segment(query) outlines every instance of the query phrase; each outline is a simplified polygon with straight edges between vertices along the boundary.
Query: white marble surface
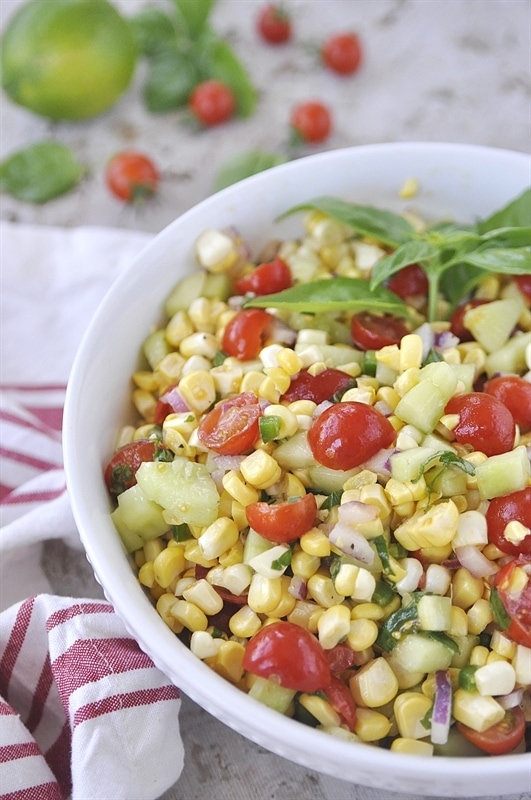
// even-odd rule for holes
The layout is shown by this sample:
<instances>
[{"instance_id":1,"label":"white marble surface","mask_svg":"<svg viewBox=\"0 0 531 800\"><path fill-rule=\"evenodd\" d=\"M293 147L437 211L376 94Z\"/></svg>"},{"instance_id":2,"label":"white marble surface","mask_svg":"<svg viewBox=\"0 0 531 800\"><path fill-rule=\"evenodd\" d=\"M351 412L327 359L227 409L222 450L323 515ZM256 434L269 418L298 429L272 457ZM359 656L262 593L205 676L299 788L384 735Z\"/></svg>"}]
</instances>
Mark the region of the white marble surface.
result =
<instances>
[{"instance_id":1,"label":"white marble surface","mask_svg":"<svg viewBox=\"0 0 531 800\"><path fill-rule=\"evenodd\" d=\"M260 44L254 31L254 18L262 0L219 0L212 19L218 31L227 35L248 68L261 95L254 117L200 133L188 129L180 112L149 116L140 100L141 69L132 88L108 114L81 124L47 122L1 98L0 159L25 145L51 136L71 146L90 170L81 185L68 195L38 208L1 196L0 217L16 221L67 226L94 224L157 232L179 214L211 192L216 171L239 150L257 148L283 152L288 134L287 122L292 104L305 99L324 99L332 108L336 126L330 140L316 148L301 148L295 155L351 145L388 141L420 140L465 142L530 152L531 148L531 0L285 0L293 15L297 36L293 44L277 49ZM184 697L181 722L186 756L185 769L178 783L165 794L163 800L287 800L297 797L314 800L422 800L433 795L398 794L354 785L296 766L244 740ZM103 168L107 159L124 146L146 150L163 169L163 182L157 199L139 210L122 206L109 195L103 183ZM357 29L365 45L365 63L358 75L341 79L319 68L306 45L318 43L326 32ZM100 591L82 555L55 541L45 548L45 566L57 594L100 596ZM21 0L0 0L0 27L4 25ZM117 2L126 15L149 3L136 0ZM524 795L511 794L509 800L523 800ZM163 8L170 0L159 0Z\"/></svg>"}]
</instances>

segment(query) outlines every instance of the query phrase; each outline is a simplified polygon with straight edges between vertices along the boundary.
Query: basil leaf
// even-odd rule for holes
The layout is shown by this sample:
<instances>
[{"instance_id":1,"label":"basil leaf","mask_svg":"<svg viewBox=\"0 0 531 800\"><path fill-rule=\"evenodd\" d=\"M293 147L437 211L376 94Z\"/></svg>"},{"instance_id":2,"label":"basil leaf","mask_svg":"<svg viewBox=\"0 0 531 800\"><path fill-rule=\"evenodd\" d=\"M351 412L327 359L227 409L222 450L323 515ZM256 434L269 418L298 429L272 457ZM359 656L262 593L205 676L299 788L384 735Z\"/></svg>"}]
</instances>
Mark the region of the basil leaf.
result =
<instances>
[{"instance_id":1,"label":"basil leaf","mask_svg":"<svg viewBox=\"0 0 531 800\"><path fill-rule=\"evenodd\" d=\"M481 237L484 243L489 246L510 247L512 248L529 246L531 243L531 227L507 227L493 230L488 232Z\"/></svg>"},{"instance_id":2,"label":"basil leaf","mask_svg":"<svg viewBox=\"0 0 531 800\"><path fill-rule=\"evenodd\" d=\"M442 293L453 307L462 302L468 295L474 286L484 278L484 271L469 264L460 263L451 266L441 275L440 288Z\"/></svg>"},{"instance_id":3,"label":"basil leaf","mask_svg":"<svg viewBox=\"0 0 531 800\"><path fill-rule=\"evenodd\" d=\"M216 0L174 0L178 12L185 24L191 38L195 38L202 32L205 27L210 14L215 4Z\"/></svg>"},{"instance_id":4,"label":"basil leaf","mask_svg":"<svg viewBox=\"0 0 531 800\"><path fill-rule=\"evenodd\" d=\"M264 151L256 150L237 155L235 158L227 162L220 170L215 180L214 190L218 191L241 180L278 165L284 163L288 160L285 156Z\"/></svg>"},{"instance_id":5,"label":"basil leaf","mask_svg":"<svg viewBox=\"0 0 531 800\"><path fill-rule=\"evenodd\" d=\"M436 245L430 242L423 240L413 240L402 245L390 255L384 257L377 262L373 268L370 283L373 288L401 269L411 264L425 261L432 258L436 258L440 252L440 248Z\"/></svg>"},{"instance_id":6,"label":"basil leaf","mask_svg":"<svg viewBox=\"0 0 531 800\"><path fill-rule=\"evenodd\" d=\"M161 49L165 48L175 42L176 32L175 26L173 20L165 13L158 9L145 9L131 18L131 25L138 49L141 54L147 56L151 56Z\"/></svg>"},{"instance_id":7,"label":"basil leaf","mask_svg":"<svg viewBox=\"0 0 531 800\"><path fill-rule=\"evenodd\" d=\"M511 618L504 605L497 588L493 587L490 594L490 603L493 616L495 622L501 630L507 630L511 623Z\"/></svg>"},{"instance_id":8,"label":"basil leaf","mask_svg":"<svg viewBox=\"0 0 531 800\"><path fill-rule=\"evenodd\" d=\"M499 228L508 227L521 227L528 226L531 218L531 188L524 191L521 195L510 202L504 207L496 212L486 219L476 225L478 232L482 233Z\"/></svg>"},{"instance_id":9,"label":"basil leaf","mask_svg":"<svg viewBox=\"0 0 531 800\"><path fill-rule=\"evenodd\" d=\"M367 280L344 277L336 277L332 279L323 279L297 285L278 293L249 299L243 307L277 308L305 313L332 312L365 310L369 307L374 310L408 317L409 312L407 307L396 294L382 287L372 291Z\"/></svg>"},{"instance_id":10,"label":"basil leaf","mask_svg":"<svg viewBox=\"0 0 531 800\"><path fill-rule=\"evenodd\" d=\"M177 50L176 47L162 49L154 54L150 61L143 91L144 99L147 109L151 112L163 112L182 107L186 104L193 89L199 80L199 75L193 60Z\"/></svg>"},{"instance_id":11,"label":"basil leaf","mask_svg":"<svg viewBox=\"0 0 531 800\"><path fill-rule=\"evenodd\" d=\"M240 116L248 118L254 111L257 97L255 89L246 70L229 44L221 40L217 40L212 42L205 60L209 78L217 79L227 84L233 90L237 103L237 111Z\"/></svg>"},{"instance_id":12,"label":"basil leaf","mask_svg":"<svg viewBox=\"0 0 531 800\"><path fill-rule=\"evenodd\" d=\"M64 145L53 141L47 141L32 145L13 154L0 164L0 188L6 193L20 200L35 203L43 203L69 192L80 180L86 170L77 160L71 150Z\"/></svg>"},{"instance_id":13,"label":"basil leaf","mask_svg":"<svg viewBox=\"0 0 531 800\"><path fill-rule=\"evenodd\" d=\"M415 235L415 231L413 227L404 217L389 211L368 206L349 203L337 198L323 196L293 207L281 215L279 219L300 211L316 210L326 214L352 228L361 235L369 236L384 244L395 247L407 241Z\"/></svg>"},{"instance_id":14,"label":"basil leaf","mask_svg":"<svg viewBox=\"0 0 531 800\"><path fill-rule=\"evenodd\" d=\"M520 274L529 274L531 271L531 246L516 248L492 248L481 250L477 250L462 256L463 261L480 269L513 275Z\"/></svg>"},{"instance_id":15,"label":"basil leaf","mask_svg":"<svg viewBox=\"0 0 531 800\"><path fill-rule=\"evenodd\" d=\"M422 631L418 630L416 634L440 643L453 653L455 654L459 653L460 649L456 641L446 633L437 631Z\"/></svg>"}]
</instances>

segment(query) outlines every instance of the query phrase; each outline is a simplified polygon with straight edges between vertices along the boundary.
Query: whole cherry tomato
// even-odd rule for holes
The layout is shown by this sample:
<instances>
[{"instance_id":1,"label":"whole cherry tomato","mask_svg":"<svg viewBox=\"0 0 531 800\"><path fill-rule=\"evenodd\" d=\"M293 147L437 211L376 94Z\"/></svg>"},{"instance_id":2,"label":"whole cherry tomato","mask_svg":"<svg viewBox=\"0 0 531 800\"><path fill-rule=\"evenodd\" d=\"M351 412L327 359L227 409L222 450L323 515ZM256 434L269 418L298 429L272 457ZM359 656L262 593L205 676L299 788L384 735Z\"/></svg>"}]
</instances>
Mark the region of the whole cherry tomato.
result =
<instances>
[{"instance_id":1,"label":"whole cherry tomato","mask_svg":"<svg viewBox=\"0 0 531 800\"><path fill-rule=\"evenodd\" d=\"M518 275L514 276L514 280L523 296L526 301L527 305L531 305L531 275Z\"/></svg>"},{"instance_id":2,"label":"whole cherry tomato","mask_svg":"<svg viewBox=\"0 0 531 800\"><path fill-rule=\"evenodd\" d=\"M379 315L368 311L354 314L351 320L351 334L354 344L361 350L376 350L388 345L399 344L402 337L410 332L401 318L389 314Z\"/></svg>"},{"instance_id":3,"label":"whole cherry tomato","mask_svg":"<svg viewBox=\"0 0 531 800\"><path fill-rule=\"evenodd\" d=\"M459 422L452 432L459 443L471 445L474 449L482 452L489 456L497 455L508 451L512 449L515 437L515 424L511 413L505 405L494 397L483 392L473 392L451 398L445 408L445 414L459 414Z\"/></svg>"},{"instance_id":4,"label":"whole cherry tomato","mask_svg":"<svg viewBox=\"0 0 531 800\"><path fill-rule=\"evenodd\" d=\"M523 554L531 556L531 486L526 488L501 497L493 498L489 503L486 514L489 541L497 546L502 552L516 556ZM530 533L518 542L512 542L504 537L505 526L512 521L518 521L525 527L530 529Z\"/></svg>"},{"instance_id":5,"label":"whole cherry tomato","mask_svg":"<svg viewBox=\"0 0 531 800\"><path fill-rule=\"evenodd\" d=\"M505 565L496 575L494 579L494 586L497 590L500 599L510 619L509 627L504 631L511 640L526 647L531 647L531 579L529 579L519 591L514 589L512 583L517 568L531 569L531 563L528 557L520 557Z\"/></svg>"},{"instance_id":6,"label":"whole cherry tomato","mask_svg":"<svg viewBox=\"0 0 531 800\"><path fill-rule=\"evenodd\" d=\"M308 432L308 441L314 458L323 465L332 469L349 470L361 464L394 441L395 431L390 422L377 410L367 404L356 402L340 402L325 409L313 422Z\"/></svg>"},{"instance_id":7,"label":"whole cherry tomato","mask_svg":"<svg viewBox=\"0 0 531 800\"><path fill-rule=\"evenodd\" d=\"M293 279L289 266L281 258L277 258L270 262L264 263L256 267L253 271L239 279L235 283L235 288L238 293L243 295L249 293L259 296L276 293L293 286Z\"/></svg>"},{"instance_id":8,"label":"whole cherry tomato","mask_svg":"<svg viewBox=\"0 0 531 800\"><path fill-rule=\"evenodd\" d=\"M526 726L525 715L521 708L517 706L507 710L504 717L500 722L481 732L476 731L460 722L456 722L456 727L465 738L482 751L491 755L501 755L509 753L517 747L524 740Z\"/></svg>"},{"instance_id":9,"label":"whole cherry tomato","mask_svg":"<svg viewBox=\"0 0 531 800\"><path fill-rule=\"evenodd\" d=\"M357 708L353 697L347 685L341 680L334 676L331 682L323 691L332 706L346 724L349 730L354 732L357 720Z\"/></svg>"},{"instance_id":10,"label":"whole cherry tomato","mask_svg":"<svg viewBox=\"0 0 531 800\"><path fill-rule=\"evenodd\" d=\"M291 114L290 123L293 130L303 141L312 144L324 142L330 135L332 127L332 119L330 111L326 105L317 101L309 101L298 104L294 107Z\"/></svg>"},{"instance_id":11,"label":"whole cherry tomato","mask_svg":"<svg viewBox=\"0 0 531 800\"><path fill-rule=\"evenodd\" d=\"M157 445L153 440L138 440L127 444L117 451L112 457L105 468L104 477L109 492L116 496L137 483L135 475L142 462L154 460Z\"/></svg>"},{"instance_id":12,"label":"whole cherry tomato","mask_svg":"<svg viewBox=\"0 0 531 800\"><path fill-rule=\"evenodd\" d=\"M259 418L263 414L257 396L252 392L245 392L221 402L210 411L201 421L198 428L198 438L204 446L222 455L238 455L243 454L252 448L259 435Z\"/></svg>"},{"instance_id":13,"label":"whole cherry tomato","mask_svg":"<svg viewBox=\"0 0 531 800\"><path fill-rule=\"evenodd\" d=\"M290 40L292 35L292 29L291 18L288 12L281 6L277 4L271 3L264 6L259 13L256 24L258 32L263 40L270 44L281 44Z\"/></svg>"},{"instance_id":14,"label":"whole cherry tomato","mask_svg":"<svg viewBox=\"0 0 531 800\"><path fill-rule=\"evenodd\" d=\"M211 79L198 84L192 92L189 102L190 109L199 122L206 126L213 126L227 121L234 115L236 108L236 100L232 89L225 83L219 80Z\"/></svg>"},{"instance_id":15,"label":"whole cherry tomato","mask_svg":"<svg viewBox=\"0 0 531 800\"><path fill-rule=\"evenodd\" d=\"M464 321L464 317L467 311L471 309L487 303L489 301L482 299L472 299L457 307L450 318L450 329L453 334L459 338L461 342L472 341L474 337L469 329L465 327Z\"/></svg>"},{"instance_id":16,"label":"whole cherry tomato","mask_svg":"<svg viewBox=\"0 0 531 800\"><path fill-rule=\"evenodd\" d=\"M493 377L484 384L484 391L500 400L510 411L515 421L523 430L527 430L531 428L531 384L523 378L513 375Z\"/></svg>"},{"instance_id":17,"label":"whole cherry tomato","mask_svg":"<svg viewBox=\"0 0 531 800\"><path fill-rule=\"evenodd\" d=\"M295 377L291 381L289 388L282 396L282 400L290 402L302 399L308 399L318 404L333 397L336 393L346 389L352 384L353 379L346 373L333 368L328 368L314 376L310 374L307 370L303 370Z\"/></svg>"},{"instance_id":18,"label":"whole cherry tomato","mask_svg":"<svg viewBox=\"0 0 531 800\"><path fill-rule=\"evenodd\" d=\"M417 264L411 264L401 269L390 278L387 285L389 289L403 299L406 300L411 297L425 296L428 292L428 281L425 271Z\"/></svg>"},{"instance_id":19,"label":"whole cherry tomato","mask_svg":"<svg viewBox=\"0 0 531 800\"><path fill-rule=\"evenodd\" d=\"M317 512L317 507L314 495L310 493L295 500L291 500L273 504L265 502L255 502L246 506L246 515L249 525L258 533L269 541L277 543L286 543L298 538L311 529L314 523Z\"/></svg>"},{"instance_id":20,"label":"whole cherry tomato","mask_svg":"<svg viewBox=\"0 0 531 800\"><path fill-rule=\"evenodd\" d=\"M266 344L275 318L265 310L254 308L241 310L230 320L225 329L222 339L222 349L224 353L244 361L257 358L261 350Z\"/></svg>"},{"instance_id":21,"label":"whole cherry tomato","mask_svg":"<svg viewBox=\"0 0 531 800\"><path fill-rule=\"evenodd\" d=\"M279 621L268 624L252 637L246 645L243 661L243 667L247 671L270 680L277 681L281 686L298 691L312 693L326 688L331 682L331 675L325 652L314 635L298 625L287 621Z\"/></svg>"},{"instance_id":22,"label":"whole cherry tomato","mask_svg":"<svg viewBox=\"0 0 531 800\"><path fill-rule=\"evenodd\" d=\"M350 75L358 70L362 62L362 49L359 37L354 33L342 33L330 36L324 43L321 49L321 58L324 65L333 71L341 75Z\"/></svg>"},{"instance_id":23,"label":"whole cherry tomato","mask_svg":"<svg viewBox=\"0 0 531 800\"><path fill-rule=\"evenodd\" d=\"M107 164L105 171L105 181L110 191L119 199L129 203L142 202L156 193L160 182L160 174L152 159L141 153L133 151L123 151L113 156Z\"/></svg>"}]
</instances>

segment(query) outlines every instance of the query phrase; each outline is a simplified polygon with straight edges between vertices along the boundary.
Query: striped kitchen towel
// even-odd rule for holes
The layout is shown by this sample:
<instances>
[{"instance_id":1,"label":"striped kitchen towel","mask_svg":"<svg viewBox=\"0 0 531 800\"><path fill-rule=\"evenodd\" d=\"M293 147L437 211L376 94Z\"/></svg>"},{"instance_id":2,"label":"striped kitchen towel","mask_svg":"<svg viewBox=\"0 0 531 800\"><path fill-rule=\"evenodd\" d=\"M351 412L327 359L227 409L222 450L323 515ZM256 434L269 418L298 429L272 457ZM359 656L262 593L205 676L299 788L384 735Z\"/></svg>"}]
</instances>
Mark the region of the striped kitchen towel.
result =
<instances>
[{"instance_id":1,"label":"striped kitchen towel","mask_svg":"<svg viewBox=\"0 0 531 800\"><path fill-rule=\"evenodd\" d=\"M175 783L183 767L183 751L179 729L179 692L130 638L108 602L40 595L21 602L0 614L0 797L4 800L106 800L153 800Z\"/></svg>"}]
</instances>

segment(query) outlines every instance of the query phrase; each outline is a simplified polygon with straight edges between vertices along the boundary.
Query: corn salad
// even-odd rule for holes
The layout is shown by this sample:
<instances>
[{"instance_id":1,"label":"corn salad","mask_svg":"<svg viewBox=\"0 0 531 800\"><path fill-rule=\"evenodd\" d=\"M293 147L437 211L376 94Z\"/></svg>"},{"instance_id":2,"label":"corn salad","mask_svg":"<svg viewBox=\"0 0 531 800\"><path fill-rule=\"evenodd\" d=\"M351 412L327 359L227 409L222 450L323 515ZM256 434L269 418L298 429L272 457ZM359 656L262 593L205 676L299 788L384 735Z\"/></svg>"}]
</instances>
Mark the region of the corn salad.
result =
<instances>
[{"instance_id":1,"label":"corn salad","mask_svg":"<svg viewBox=\"0 0 531 800\"><path fill-rule=\"evenodd\" d=\"M197 241L198 272L182 281L165 301L166 324L145 336L144 366L132 376L136 422L121 431L106 476L114 502L112 517L140 582L166 624L204 663L245 692L285 714L334 735L403 752L427 755L475 752L482 735L510 718L523 728L505 749L524 751L523 730L531 718L531 638L528 615L523 637L513 635L511 598L530 598L531 560L516 555L521 542L531 542L527 518L505 520L502 541L490 535L488 508L502 497L530 491L531 425L513 424L502 452L486 452L458 434L463 410L451 405L500 373L515 375L529 386L531 371L531 312L528 299L513 276L487 273L473 290L466 337L452 333L448 303L440 297L438 320L427 322L425 296L409 294L397 341L366 347L353 340L353 311L311 312L247 304L262 292L257 265L280 263L280 288L339 278L369 279L375 264L387 253L385 246L316 211L305 214L301 239L274 243L252 263L246 246L234 231L208 230ZM361 414L362 428L379 425L372 447L364 453L366 430L349 440L357 418L347 420L348 453L337 454L321 421L341 408ZM511 318L495 348L485 342L481 312L489 308L488 320ZM279 668L261 669L256 653L259 640L269 645ZM307 635L318 645L315 662L301 663ZM315 676L315 682L297 684L296 671ZM237 327L243 312L254 326Z\"/></svg>"}]
</instances>

